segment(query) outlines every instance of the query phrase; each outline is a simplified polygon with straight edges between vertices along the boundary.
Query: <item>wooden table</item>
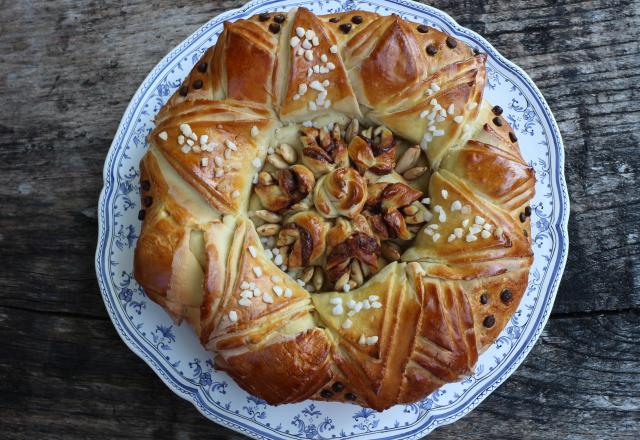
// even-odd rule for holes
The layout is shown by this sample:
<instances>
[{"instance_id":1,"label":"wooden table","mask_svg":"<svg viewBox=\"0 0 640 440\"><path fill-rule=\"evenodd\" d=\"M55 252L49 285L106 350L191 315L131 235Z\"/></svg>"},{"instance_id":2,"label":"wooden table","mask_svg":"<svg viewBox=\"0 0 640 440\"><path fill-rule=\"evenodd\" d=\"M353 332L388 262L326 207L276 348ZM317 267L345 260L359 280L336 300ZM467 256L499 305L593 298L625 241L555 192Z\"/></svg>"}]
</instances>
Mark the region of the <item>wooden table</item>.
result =
<instances>
[{"instance_id":1,"label":"wooden table","mask_svg":"<svg viewBox=\"0 0 640 440\"><path fill-rule=\"evenodd\" d=\"M95 1L91 0L0 0L0 327L0 437L8 439L233 438L242 437L205 419L188 403L173 394L154 373L121 342L106 313L95 278L93 263L97 232L96 205L102 182L102 164L125 107L141 81L165 53L214 15L240 5L242 1L168 0ZM489 40L497 49L527 71L546 97L558 121L566 147L567 176L571 199L570 256L551 319L535 348L515 374L472 413L456 423L436 431L430 439L478 438L565 439L638 438L640 431L640 75L640 0L547 1L471 1L437 0L431 3Z\"/></svg>"}]
</instances>

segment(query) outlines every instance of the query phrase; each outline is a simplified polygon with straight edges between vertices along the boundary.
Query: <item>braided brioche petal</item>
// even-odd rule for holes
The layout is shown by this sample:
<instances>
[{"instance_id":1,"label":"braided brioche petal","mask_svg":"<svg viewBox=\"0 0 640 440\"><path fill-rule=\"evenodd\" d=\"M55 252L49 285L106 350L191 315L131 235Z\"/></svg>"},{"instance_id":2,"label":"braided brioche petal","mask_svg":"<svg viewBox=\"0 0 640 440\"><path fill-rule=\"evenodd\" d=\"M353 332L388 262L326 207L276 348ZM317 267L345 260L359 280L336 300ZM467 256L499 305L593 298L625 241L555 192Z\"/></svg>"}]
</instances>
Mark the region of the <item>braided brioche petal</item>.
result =
<instances>
[{"instance_id":1,"label":"braided brioche petal","mask_svg":"<svg viewBox=\"0 0 640 440\"><path fill-rule=\"evenodd\" d=\"M162 115L155 130L150 135L151 144L157 147L182 178L199 191L215 209L224 214L238 212L247 199L251 188L251 181L257 171L253 163L254 157L263 158L264 154L258 145L270 131L274 124L272 112L265 107L244 105L243 102L223 101L187 101L175 107L171 116ZM258 130L262 135L258 137L251 135L252 130ZM194 153L194 149L202 149L198 154ZM161 132L166 139L160 137Z\"/></svg>"}]
</instances>

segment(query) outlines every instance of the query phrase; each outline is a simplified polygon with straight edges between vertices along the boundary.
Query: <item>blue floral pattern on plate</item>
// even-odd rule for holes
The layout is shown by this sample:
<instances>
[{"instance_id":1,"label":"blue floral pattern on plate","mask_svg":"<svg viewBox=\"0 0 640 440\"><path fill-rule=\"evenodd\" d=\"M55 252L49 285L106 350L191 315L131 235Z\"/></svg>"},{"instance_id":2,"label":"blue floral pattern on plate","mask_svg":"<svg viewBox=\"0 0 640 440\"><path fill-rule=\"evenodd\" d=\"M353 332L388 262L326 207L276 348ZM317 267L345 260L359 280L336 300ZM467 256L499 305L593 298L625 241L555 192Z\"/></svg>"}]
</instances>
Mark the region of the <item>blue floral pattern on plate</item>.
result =
<instances>
[{"instance_id":1,"label":"blue floral pattern on plate","mask_svg":"<svg viewBox=\"0 0 640 440\"><path fill-rule=\"evenodd\" d=\"M105 304L116 329L127 345L151 367L174 392L193 403L205 416L216 422L254 438L277 439L402 439L419 438L441 425L453 422L473 409L517 368L538 338L551 310L568 252L567 226L569 205L564 175L564 151L558 128L545 100L527 75L503 57L482 37L458 25L448 15L431 7L405 0L338 1L334 0L255 0L236 10L229 11L211 20L172 51L154 68L135 94L120 124L104 165L104 185L99 204L99 236L96 257L96 271ZM186 326L175 326L165 312L148 298L132 277L133 250L140 231L137 215L139 200L139 160L147 149L146 138L153 126L153 118L207 47L215 43L224 22L266 11L285 10L301 4L319 14L361 8L383 14L395 13L407 19L442 29L488 54L486 98L504 108L504 115L517 133L524 156L534 169L537 177L536 197L533 203L532 230L535 256L528 287L519 308L497 340L480 358L474 374L459 382L445 385L420 402L396 406L380 413L348 404L309 402L273 407L241 390L229 377L213 368L211 355L202 348L193 332Z\"/></svg>"}]
</instances>

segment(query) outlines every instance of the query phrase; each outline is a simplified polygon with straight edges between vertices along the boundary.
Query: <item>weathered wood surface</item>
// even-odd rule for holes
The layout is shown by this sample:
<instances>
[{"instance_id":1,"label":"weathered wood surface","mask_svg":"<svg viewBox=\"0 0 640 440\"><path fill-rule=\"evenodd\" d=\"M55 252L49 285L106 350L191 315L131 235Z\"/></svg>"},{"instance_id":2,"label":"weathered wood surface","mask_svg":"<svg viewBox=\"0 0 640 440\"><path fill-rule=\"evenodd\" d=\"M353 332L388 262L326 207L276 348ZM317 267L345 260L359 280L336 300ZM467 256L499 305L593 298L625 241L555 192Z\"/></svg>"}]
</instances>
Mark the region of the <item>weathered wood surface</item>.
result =
<instances>
[{"instance_id":1,"label":"weathered wood surface","mask_svg":"<svg viewBox=\"0 0 640 440\"><path fill-rule=\"evenodd\" d=\"M93 261L97 231L96 209L104 157L130 97L153 66L167 52L209 18L243 2L198 0L112 1L76 0L0 1L0 268L0 438L39 438L242 438L204 419L191 405L172 394L146 365L126 348L108 320L95 279ZM640 159L639 148L640 86L639 0L470 2L439 0L430 3L449 13L462 24L484 35L496 48L527 71L545 95L559 123L566 147L568 183L572 202L570 225L571 252L551 320L535 348L519 370L472 413L455 424L437 430L430 438L491 438L572 439L637 438L640 427Z\"/></svg>"}]
</instances>

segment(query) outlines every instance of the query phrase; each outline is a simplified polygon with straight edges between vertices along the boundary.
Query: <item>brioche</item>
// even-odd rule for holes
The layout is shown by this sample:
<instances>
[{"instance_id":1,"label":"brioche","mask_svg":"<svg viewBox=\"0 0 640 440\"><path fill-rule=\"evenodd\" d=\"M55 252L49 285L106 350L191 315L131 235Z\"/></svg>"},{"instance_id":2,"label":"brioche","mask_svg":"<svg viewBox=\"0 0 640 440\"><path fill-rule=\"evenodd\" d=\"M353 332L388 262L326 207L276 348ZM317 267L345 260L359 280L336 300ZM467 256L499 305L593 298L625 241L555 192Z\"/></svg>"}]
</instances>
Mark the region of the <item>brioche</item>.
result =
<instances>
[{"instance_id":1,"label":"brioche","mask_svg":"<svg viewBox=\"0 0 640 440\"><path fill-rule=\"evenodd\" d=\"M159 113L141 164L142 230L135 249L134 276L152 300L161 305L177 323L188 322L213 356L216 368L227 372L242 388L274 405L310 399L349 402L378 410L424 398L438 387L471 374L480 353L492 344L516 310L526 288L532 260L529 205L534 195L535 178L532 168L523 160L516 138L501 109L482 99L486 83L486 57L444 32L392 16L356 11L319 16L302 7L285 13L263 14L226 24L214 47L207 50Z\"/></svg>"}]
</instances>

